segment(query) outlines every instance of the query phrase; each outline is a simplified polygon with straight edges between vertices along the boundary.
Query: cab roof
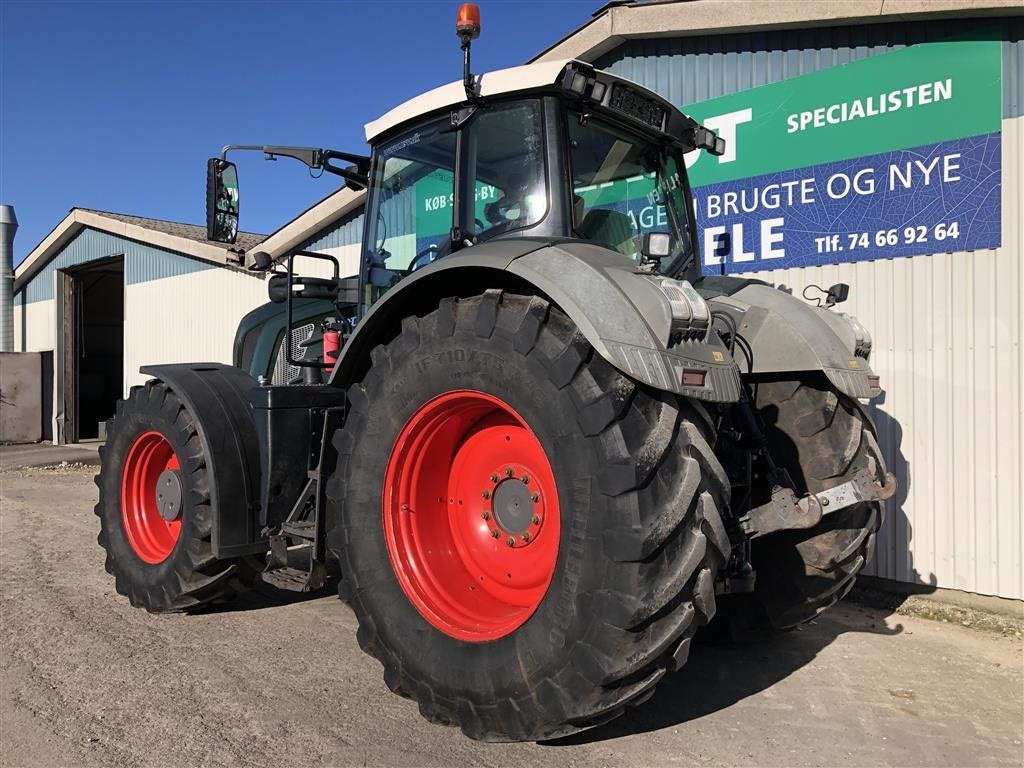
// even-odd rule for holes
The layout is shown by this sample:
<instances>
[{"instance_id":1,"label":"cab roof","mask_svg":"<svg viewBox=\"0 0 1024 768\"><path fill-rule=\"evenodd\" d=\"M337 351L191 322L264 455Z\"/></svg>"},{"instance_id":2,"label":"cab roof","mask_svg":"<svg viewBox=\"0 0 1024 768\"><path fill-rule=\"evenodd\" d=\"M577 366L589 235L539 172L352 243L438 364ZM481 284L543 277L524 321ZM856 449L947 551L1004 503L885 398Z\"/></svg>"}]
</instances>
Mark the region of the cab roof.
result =
<instances>
[{"instance_id":1,"label":"cab roof","mask_svg":"<svg viewBox=\"0 0 1024 768\"><path fill-rule=\"evenodd\" d=\"M379 118L365 125L366 140L370 143L397 126L420 116L466 102L466 92L462 79L423 93L397 106ZM553 86L562 70L574 60L564 59L531 64L494 71L477 76L479 95L483 97L507 94L548 86Z\"/></svg>"}]
</instances>

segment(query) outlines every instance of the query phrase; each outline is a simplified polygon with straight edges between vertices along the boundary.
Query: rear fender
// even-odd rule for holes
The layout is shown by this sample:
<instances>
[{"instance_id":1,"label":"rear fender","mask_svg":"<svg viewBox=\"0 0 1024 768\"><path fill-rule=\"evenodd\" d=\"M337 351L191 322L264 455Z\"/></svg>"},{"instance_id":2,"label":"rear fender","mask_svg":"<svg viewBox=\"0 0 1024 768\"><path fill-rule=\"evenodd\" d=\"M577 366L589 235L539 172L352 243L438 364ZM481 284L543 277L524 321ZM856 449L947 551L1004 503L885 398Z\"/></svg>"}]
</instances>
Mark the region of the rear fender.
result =
<instances>
[{"instance_id":1,"label":"rear fender","mask_svg":"<svg viewBox=\"0 0 1024 768\"><path fill-rule=\"evenodd\" d=\"M330 383L341 388L359 380L369 365L370 349L397 335L403 317L428 314L444 297L464 297L495 289L540 296L551 301L574 322L596 353L624 373L655 388L712 402L736 402L740 394L739 370L716 334L710 332L706 341L685 341L669 347L672 318L668 299L650 278L637 273L633 262L602 247L576 241L504 240L465 249L414 273L389 291L365 316L343 350ZM682 385L683 369L706 372L704 387Z\"/></svg>"},{"instance_id":2,"label":"rear fender","mask_svg":"<svg viewBox=\"0 0 1024 768\"><path fill-rule=\"evenodd\" d=\"M746 359L739 353L741 366L755 377L821 372L841 392L853 398L870 398L880 394L881 390L867 360L857 348L857 340L852 326L844 317L832 311L810 305L805 301L767 285L750 283L729 295L717 296L708 300L714 309L727 312L737 324L741 341L737 346L738 350L749 349L750 357Z\"/></svg>"},{"instance_id":3,"label":"rear fender","mask_svg":"<svg viewBox=\"0 0 1024 768\"><path fill-rule=\"evenodd\" d=\"M247 372L218 362L144 366L139 371L165 383L192 413L207 463L212 519L211 543L214 556L223 559L267 551L266 539L260 535L260 447L249 394L258 384Z\"/></svg>"}]
</instances>

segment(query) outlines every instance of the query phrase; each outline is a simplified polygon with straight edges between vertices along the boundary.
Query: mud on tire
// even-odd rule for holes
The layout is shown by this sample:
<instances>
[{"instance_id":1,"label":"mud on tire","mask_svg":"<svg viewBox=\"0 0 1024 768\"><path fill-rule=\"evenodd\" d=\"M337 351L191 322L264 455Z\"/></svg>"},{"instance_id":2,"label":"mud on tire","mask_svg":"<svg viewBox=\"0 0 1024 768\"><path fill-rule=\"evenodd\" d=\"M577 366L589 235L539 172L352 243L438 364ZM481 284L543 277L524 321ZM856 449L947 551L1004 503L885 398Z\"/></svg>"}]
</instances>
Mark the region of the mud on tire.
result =
<instances>
[{"instance_id":1,"label":"mud on tire","mask_svg":"<svg viewBox=\"0 0 1024 768\"><path fill-rule=\"evenodd\" d=\"M132 605L154 612L169 612L196 609L233 596L251 584L256 569L246 560L219 561L212 553L210 492L205 457L192 415L165 383L151 380L145 386L133 387L127 400L118 402L116 416L107 422L107 443L100 449L101 469L95 480L99 490L99 500L94 511L101 521L98 542L106 552L105 568L115 579L116 592L129 598ZM182 509L177 537L166 542L167 555L161 562L146 562L129 539L126 520L122 507L122 480L132 449L143 436L156 433L170 446L180 467Z\"/></svg>"},{"instance_id":2,"label":"mud on tire","mask_svg":"<svg viewBox=\"0 0 1024 768\"><path fill-rule=\"evenodd\" d=\"M730 548L719 513L728 503L728 482L711 449L712 426L702 406L637 385L598 357L566 316L540 298L489 292L473 298L444 300L436 311L422 318L405 318L399 336L374 351L370 371L349 392L352 411L335 439L340 461L328 491L337 521L328 541L342 563L341 597L356 610L360 647L383 663L385 683L395 692L413 698L429 721L457 725L471 738L497 741L547 739L599 724L646 700L663 674L685 663L692 634L715 614L714 579ZM470 390L496 396L520 413L547 454L557 486L561 537L550 585L530 618L512 632L487 642L462 641L430 625L401 590L382 531L382 485L397 434L424 403L453 390Z\"/></svg>"},{"instance_id":3,"label":"mud on tire","mask_svg":"<svg viewBox=\"0 0 1024 768\"><path fill-rule=\"evenodd\" d=\"M820 525L807 530L775 534L753 543L752 560L756 573L755 593L722 599L717 631L726 623L733 638L742 638L747 630L788 629L812 619L848 594L857 576L873 555L876 534L884 517L884 502L877 501L858 504L824 517ZM819 492L844 483L861 469L867 469L880 483L885 481L886 468L870 420L856 402L836 392L823 381L786 381L757 384L756 403L766 423L770 450L777 463L789 471L798 495Z\"/></svg>"}]
</instances>

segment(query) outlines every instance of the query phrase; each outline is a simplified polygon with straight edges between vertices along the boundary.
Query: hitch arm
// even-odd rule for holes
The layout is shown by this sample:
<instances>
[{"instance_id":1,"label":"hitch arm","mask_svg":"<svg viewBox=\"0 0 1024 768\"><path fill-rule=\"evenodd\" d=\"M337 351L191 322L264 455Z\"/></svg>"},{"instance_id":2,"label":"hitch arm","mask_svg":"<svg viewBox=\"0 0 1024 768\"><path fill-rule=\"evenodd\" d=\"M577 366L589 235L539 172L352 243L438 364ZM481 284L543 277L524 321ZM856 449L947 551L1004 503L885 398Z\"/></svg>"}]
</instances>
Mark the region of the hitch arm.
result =
<instances>
[{"instance_id":1,"label":"hitch arm","mask_svg":"<svg viewBox=\"0 0 1024 768\"><path fill-rule=\"evenodd\" d=\"M791 488L776 486L769 502L749 510L739 522L745 533L753 540L779 531L807 529L817 525L825 514L833 514L856 504L865 502L886 500L894 494L896 489L896 480L891 472L887 472L883 483L876 480L866 468L856 472L851 480L817 494L809 494L799 499Z\"/></svg>"}]
</instances>

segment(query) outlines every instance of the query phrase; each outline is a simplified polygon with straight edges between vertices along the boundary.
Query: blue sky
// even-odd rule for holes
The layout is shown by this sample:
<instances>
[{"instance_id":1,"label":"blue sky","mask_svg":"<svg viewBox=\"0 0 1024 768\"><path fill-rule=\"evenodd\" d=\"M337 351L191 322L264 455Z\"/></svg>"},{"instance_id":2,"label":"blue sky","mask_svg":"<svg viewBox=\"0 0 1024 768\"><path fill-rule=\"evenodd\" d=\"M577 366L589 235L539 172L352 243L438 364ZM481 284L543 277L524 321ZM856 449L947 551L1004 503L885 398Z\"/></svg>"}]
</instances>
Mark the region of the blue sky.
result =
<instances>
[{"instance_id":1,"label":"blue sky","mask_svg":"<svg viewBox=\"0 0 1024 768\"><path fill-rule=\"evenodd\" d=\"M292 144L366 152L362 125L398 103L429 88L461 77L461 55L453 24L459 2L405 2L383 0L356 2L57 2L0 0L0 202L14 205L20 224L15 243L16 264L75 206L203 224L205 161L226 144ZM475 72L518 65L589 19L602 0L482 0L482 36L473 47ZM238 154L243 230L270 232L338 187L330 173L316 180L296 161L265 162L258 153Z\"/></svg>"}]
</instances>

